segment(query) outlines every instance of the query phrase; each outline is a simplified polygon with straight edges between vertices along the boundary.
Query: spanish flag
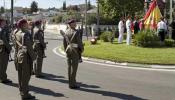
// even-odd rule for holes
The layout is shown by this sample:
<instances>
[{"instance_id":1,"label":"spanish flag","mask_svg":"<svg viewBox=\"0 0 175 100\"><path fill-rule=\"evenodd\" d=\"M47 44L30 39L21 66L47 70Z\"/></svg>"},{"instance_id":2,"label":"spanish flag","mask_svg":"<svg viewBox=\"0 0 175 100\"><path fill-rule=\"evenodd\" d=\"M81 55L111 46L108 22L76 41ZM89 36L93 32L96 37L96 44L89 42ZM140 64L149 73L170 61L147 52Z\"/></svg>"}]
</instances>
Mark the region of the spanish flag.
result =
<instances>
[{"instance_id":1,"label":"spanish flag","mask_svg":"<svg viewBox=\"0 0 175 100\"><path fill-rule=\"evenodd\" d=\"M149 29L153 30L157 28L157 25L160 20L160 19L162 16L162 15L159 8L157 4L157 2L158 1L154 0L153 1L151 4L149 9L144 17L144 21L145 29Z\"/></svg>"}]
</instances>

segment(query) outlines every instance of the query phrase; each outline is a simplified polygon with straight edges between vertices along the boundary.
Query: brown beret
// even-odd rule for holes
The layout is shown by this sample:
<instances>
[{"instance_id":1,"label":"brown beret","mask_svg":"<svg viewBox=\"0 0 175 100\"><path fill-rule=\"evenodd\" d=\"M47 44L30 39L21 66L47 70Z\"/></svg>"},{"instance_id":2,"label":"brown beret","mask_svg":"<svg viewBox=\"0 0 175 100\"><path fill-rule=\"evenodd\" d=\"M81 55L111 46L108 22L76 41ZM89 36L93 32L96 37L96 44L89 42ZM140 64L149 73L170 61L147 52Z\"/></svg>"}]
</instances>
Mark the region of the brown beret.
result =
<instances>
[{"instance_id":1,"label":"brown beret","mask_svg":"<svg viewBox=\"0 0 175 100\"><path fill-rule=\"evenodd\" d=\"M67 24L75 23L77 21L74 19L72 19L68 21Z\"/></svg>"},{"instance_id":2,"label":"brown beret","mask_svg":"<svg viewBox=\"0 0 175 100\"><path fill-rule=\"evenodd\" d=\"M6 21L2 18L0 18L0 23L3 23L1 22Z\"/></svg>"},{"instance_id":3,"label":"brown beret","mask_svg":"<svg viewBox=\"0 0 175 100\"><path fill-rule=\"evenodd\" d=\"M17 24L18 28L22 28L23 25L27 23L28 23L26 19L22 19L20 20L19 20Z\"/></svg>"},{"instance_id":4,"label":"brown beret","mask_svg":"<svg viewBox=\"0 0 175 100\"><path fill-rule=\"evenodd\" d=\"M41 25L42 21L40 20L36 21L35 24L36 26Z\"/></svg>"}]
</instances>

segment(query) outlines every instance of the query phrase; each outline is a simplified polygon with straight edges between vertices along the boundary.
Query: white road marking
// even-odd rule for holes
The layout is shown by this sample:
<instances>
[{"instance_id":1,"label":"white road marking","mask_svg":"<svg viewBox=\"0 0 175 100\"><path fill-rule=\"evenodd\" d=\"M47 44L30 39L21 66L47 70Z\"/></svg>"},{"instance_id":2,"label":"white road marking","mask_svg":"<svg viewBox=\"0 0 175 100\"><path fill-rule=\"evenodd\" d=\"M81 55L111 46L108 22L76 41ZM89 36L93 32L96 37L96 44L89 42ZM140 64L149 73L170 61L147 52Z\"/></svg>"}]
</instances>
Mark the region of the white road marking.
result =
<instances>
[{"instance_id":1,"label":"white road marking","mask_svg":"<svg viewBox=\"0 0 175 100\"><path fill-rule=\"evenodd\" d=\"M175 72L175 70L163 69L157 69L149 68L145 68L141 67L143 68L139 67L141 68L137 67L133 67L125 66L117 65L113 65L102 63L95 62L89 61L83 61L83 62L92 64L99 65L107 67L108 66L116 68L121 68L128 69L141 70L154 71L162 71L171 72ZM61 57L65 58L67 57L57 52L58 47L57 47L53 49L53 52L57 55Z\"/></svg>"}]
</instances>

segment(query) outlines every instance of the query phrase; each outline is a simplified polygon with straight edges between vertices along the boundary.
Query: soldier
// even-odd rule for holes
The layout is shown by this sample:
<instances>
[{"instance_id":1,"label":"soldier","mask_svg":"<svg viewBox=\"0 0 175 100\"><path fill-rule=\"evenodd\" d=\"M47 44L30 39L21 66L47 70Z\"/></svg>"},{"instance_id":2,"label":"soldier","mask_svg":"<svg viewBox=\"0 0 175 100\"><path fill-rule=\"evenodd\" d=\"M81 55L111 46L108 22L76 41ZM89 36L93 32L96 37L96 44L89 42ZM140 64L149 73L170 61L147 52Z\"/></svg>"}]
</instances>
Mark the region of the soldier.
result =
<instances>
[{"instance_id":1,"label":"soldier","mask_svg":"<svg viewBox=\"0 0 175 100\"><path fill-rule=\"evenodd\" d=\"M8 64L10 51L11 51L11 45L9 43L9 34L6 29L5 26L6 28L6 21L2 18L0 18L0 83L5 83L3 84L12 83L12 81L8 79L7 80L7 76L6 72Z\"/></svg>"},{"instance_id":2,"label":"soldier","mask_svg":"<svg viewBox=\"0 0 175 100\"><path fill-rule=\"evenodd\" d=\"M34 96L33 96L28 93L29 91L29 82L31 75L32 69L32 65L33 61L37 58L36 57L35 53L32 47L32 42L29 30L27 21L24 19L22 19L18 21L18 26L19 30L15 35L15 41L17 45L16 52L17 50L17 64L16 68L17 66L18 75L19 87L20 93L22 100L34 99L36 97Z\"/></svg>"},{"instance_id":3,"label":"soldier","mask_svg":"<svg viewBox=\"0 0 175 100\"><path fill-rule=\"evenodd\" d=\"M44 55L44 51L46 47L46 45L44 41L44 33L42 29L40 28L42 28L41 25L42 24L41 21L36 21L35 24L36 28L37 28L35 33L34 31L33 38L34 42L33 46L35 53L36 51L37 57L36 62L34 64L34 73L37 78L41 78L45 76L42 75L42 67Z\"/></svg>"},{"instance_id":4,"label":"soldier","mask_svg":"<svg viewBox=\"0 0 175 100\"><path fill-rule=\"evenodd\" d=\"M81 52L82 53L84 49L83 46L82 42L80 38L80 34L78 32L75 28L76 28L76 24L75 20L70 20L68 23L69 27L68 25L68 29L67 29L65 34L62 34L65 32L61 31L60 31L64 38L63 42L64 48L65 51L67 56L68 70L69 86L70 89L75 89L80 87L76 84L76 76L78 67L79 59L79 52Z\"/></svg>"}]
</instances>

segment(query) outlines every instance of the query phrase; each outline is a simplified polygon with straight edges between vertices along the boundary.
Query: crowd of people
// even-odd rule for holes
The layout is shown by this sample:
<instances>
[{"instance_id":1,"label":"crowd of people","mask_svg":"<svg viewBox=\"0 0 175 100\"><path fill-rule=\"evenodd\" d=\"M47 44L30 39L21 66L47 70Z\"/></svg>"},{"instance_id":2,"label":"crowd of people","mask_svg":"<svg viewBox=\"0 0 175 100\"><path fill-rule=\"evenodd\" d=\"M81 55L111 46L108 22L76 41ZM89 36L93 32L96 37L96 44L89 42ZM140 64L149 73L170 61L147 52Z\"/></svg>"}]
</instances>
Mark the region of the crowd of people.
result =
<instances>
[{"instance_id":1,"label":"crowd of people","mask_svg":"<svg viewBox=\"0 0 175 100\"><path fill-rule=\"evenodd\" d=\"M35 99L35 96L32 96L29 92L29 83L31 76L31 75L35 75L36 78L42 78L46 77L42 74L43 58L45 58L45 51L47 42L45 42L44 37L44 31L43 22L40 20L30 22L25 19L21 19L12 27L6 27L9 26L6 22L5 18L0 18L0 83L5 84L11 84L12 82L11 80L7 78L7 74L6 72L8 64L10 54L12 49L12 45L9 43L12 42L15 49L14 58L14 64L16 69L18 73L18 84L21 97L22 100L26 100ZM82 63L81 53L82 53L84 49L82 41L80 32L76 29L76 21L72 19L67 22L68 27L65 33L63 31L59 31L61 32L64 38L63 41L64 49L66 53L67 57L68 71L69 89L75 89L79 88L76 81L76 75L78 67L78 63ZM11 31L8 30L11 29Z\"/></svg>"},{"instance_id":2,"label":"crowd of people","mask_svg":"<svg viewBox=\"0 0 175 100\"><path fill-rule=\"evenodd\" d=\"M34 22L28 22L28 21L24 19L20 19L13 27L7 27L9 26L5 18L0 18L0 83L7 84L9 84L13 82L11 80L7 78L7 74L6 72L8 64L10 54L12 49L12 45L9 43L12 42L15 49L14 62L15 67L18 72L18 75L19 89L22 100L34 99L36 97L29 94L29 83L31 75L35 75L38 78L44 77L42 74L42 67L43 59L45 56L45 55L44 51L46 47L46 43L44 41L44 31L42 28L42 21L39 20ZM7 31L10 29L12 31Z\"/></svg>"},{"instance_id":3,"label":"crowd of people","mask_svg":"<svg viewBox=\"0 0 175 100\"><path fill-rule=\"evenodd\" d=\"M138 19L136 16L133 21L132 19L129 15L126 20L124 17L121 17L121 18L118 24L119 35L118 39L118 43L122 43L123 41L123 37L125 32L127 33L126 44L129 45L131 44L132 38L132 34L138 34L140 30L141 31L146 30L145 27L144 20L142 19L138 20ZM165 39L166 35L168 35L168 32L170 35L169 27L172 27L172 30L171 37L174 41L175 39L175 19L170 25L168 22L165 18L162 17L158 23L156 27L157 28L153 30L157 32L154 33L158 33L156 34L160 37L160 41L162 41L162 43Z\"/></svg>"}]
</instances>

